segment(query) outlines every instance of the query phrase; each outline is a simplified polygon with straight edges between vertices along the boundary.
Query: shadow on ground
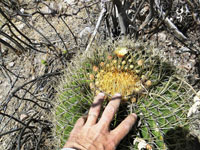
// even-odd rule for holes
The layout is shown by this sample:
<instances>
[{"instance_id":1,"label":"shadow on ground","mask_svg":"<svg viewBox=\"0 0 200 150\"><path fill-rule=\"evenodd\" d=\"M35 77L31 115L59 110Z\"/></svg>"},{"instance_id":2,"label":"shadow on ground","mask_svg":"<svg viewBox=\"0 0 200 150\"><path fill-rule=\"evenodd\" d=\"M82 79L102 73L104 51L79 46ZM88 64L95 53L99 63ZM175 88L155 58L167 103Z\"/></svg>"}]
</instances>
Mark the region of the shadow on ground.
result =
<instances>
[{"instance_id":1,"label":"shadow on ground","mask_svg":"<svg viewBox=\"0 0 200 150\"><path fill-rule=\"evenodd\" d=\"M164 136L164 141L166 144L169 150L199 150L200 148L200 144L197 137L192 136L194 135L189 134L189 131L186 129L179 127L175 127L177 128L171 129L168 131L167 132Z\"/></svg>"}]
</instances>

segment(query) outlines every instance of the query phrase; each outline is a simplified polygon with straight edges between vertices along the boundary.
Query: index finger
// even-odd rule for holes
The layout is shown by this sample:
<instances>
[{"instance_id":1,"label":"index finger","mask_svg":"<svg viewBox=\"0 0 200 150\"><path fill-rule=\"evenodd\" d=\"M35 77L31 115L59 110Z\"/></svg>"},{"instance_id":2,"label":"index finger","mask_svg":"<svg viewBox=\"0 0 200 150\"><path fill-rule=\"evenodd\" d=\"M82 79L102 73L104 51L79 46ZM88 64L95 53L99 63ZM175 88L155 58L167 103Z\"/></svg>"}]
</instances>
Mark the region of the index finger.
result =
<instances>
[{"instance_id":1,"label":"index finger","mask_svg":"<svg viewBox=\"0 0 200 150\"><path fill-rule=\"evenodd\" d=\"M87 120L85 125L89 125L90 126L96 124L96 122L98 118L100 111L102 103L104 99L104 95L105 97L104 93L99 93L94 99L92 106L91 106L89 111Z\"/></svg>"}]
</instances>

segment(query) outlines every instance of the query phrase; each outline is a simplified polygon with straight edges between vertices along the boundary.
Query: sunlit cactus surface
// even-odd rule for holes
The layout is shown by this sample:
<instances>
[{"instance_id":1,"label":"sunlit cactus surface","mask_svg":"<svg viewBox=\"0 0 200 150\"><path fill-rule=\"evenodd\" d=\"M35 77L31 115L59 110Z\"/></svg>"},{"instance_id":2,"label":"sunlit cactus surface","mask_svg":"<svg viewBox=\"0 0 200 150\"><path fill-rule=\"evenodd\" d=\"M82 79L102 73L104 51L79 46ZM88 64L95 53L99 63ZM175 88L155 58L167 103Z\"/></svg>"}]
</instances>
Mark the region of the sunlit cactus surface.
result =
<instances>
[{"instance_id":1,"label":"sunlit cactus surface","mask_svg":"<svg viewBox=\"0 0 200 150\"><path fill-rule=\"evenodd\" d=\"M95 45L87 52L77 55L67 69L64 77L58 90L58 98L56 102L55 117L55 130L58 137L59 147L64 144L77 119L84 114L86 115L95 95L103 91L106 95L105 105L115 93L122 93L122 103L118 113L114 119L111 129L121 121L121 118L133 112L137 113L140 119L134 133L126 138L125 143L120 144L121 149L136 149L140 143L133 142L137 137L147 142L145 149L167 149L168 144L171 144L167 138L177 138L166 136L169 131L178 127L187 129L189 123L186 116L191 103L192 96L195 92L187 82L176 72L177 68L160 58L157 53L159 49L155 49L153 45L148 43L137 42L127 39L123 40L118 40L114 42L109 42L105 43L100 46ZM177 143L171 143L178 146L182 144L183 141L177 139Z\"/></svg>"}]
</instances>

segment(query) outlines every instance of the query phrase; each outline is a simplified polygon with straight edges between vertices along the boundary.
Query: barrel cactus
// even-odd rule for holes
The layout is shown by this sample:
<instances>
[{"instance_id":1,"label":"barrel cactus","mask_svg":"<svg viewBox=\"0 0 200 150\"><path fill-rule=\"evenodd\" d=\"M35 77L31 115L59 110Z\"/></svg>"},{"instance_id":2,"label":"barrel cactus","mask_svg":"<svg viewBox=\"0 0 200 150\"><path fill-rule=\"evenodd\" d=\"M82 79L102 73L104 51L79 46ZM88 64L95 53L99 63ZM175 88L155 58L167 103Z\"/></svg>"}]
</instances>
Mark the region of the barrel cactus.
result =
<instances>
[{"instance_id":1,"label":"barrel cactus","mask_svg":"<svg viewBox=\"0 0 200 150\"><path fill-rule=\"evenodd\" d=\"M122 93L122 103L118 113L115 118L111 126L114 128L123 116L133 112L135 112L140 118L134 134L128 136L125 142L129 144L123 145L124 144L119 145L120 149L135 149L140 143L133 142L134 140L139 138L143 140L148 144L144 145L146 149L167 149L169 144L174 144L175 148L179 147L184 142L174 137L167 136L170 130L177 128L182 128L187 129L189 122L187 118L187 113L190 106L192 97L195 93L191 86L187 83L177 71L176 67L161 59L156 53L157 51L152 44L139 42L135 42L129 39L118 40L113 43L112 42L108 42L99 46L95 45L89 51L82 54L78 54L68 67L62 82L58 90L58 98L56 102L55 113L55 130L58 137L59 148L64 144L77 119L87 113L95 95L100 92L104 92L106 95L106 100L104 106L109 101L110 97L116 93ZM170 143L169 137L171 139L177 139L177 143Z\"/></svg>"}]
</instances>

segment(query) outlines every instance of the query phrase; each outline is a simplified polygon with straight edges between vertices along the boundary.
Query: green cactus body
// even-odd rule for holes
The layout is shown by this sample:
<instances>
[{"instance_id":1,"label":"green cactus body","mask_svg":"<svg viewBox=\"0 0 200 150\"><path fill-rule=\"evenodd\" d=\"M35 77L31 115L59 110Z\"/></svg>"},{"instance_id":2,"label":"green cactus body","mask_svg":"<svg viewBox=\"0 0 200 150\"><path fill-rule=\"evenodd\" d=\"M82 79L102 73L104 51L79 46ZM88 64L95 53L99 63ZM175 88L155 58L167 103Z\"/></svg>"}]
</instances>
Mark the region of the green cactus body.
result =
<instances>
[{"instance_id":1,"label":"green cactus body","mask_svg":"<svg viewBox=\"0 0 200 150\"><path fill-rule=\"evenodd\" d=\"M167 149L166 136L165 136L168 131L177 127L187 128L189 123L186 117L188 109L191 104L191 98L195 92L177 73L176 68L161 60L154 52L156 51L153 46L143 43L135 43L129 39L116 41L114 44L109 43L104 46L98 48L94 46L93 50L84 54L79 54L75 60L70 64L65 74L66 74L58 91L58 98L56 102L55 117L56 134L59 136L59 147L64 144L76 120L85 113L87 113L95 95L99 92L104 92L107 96L108 100L114 93L122 93L123 103L121 105L127 104L130 109L125 108L119 111L128 115L129 113L134 112L140 117L140 123L136 131L137 131L136 135L131 135L132 139L129 139L129 143L133 143L134 137L139 137L143 139L154 149ZM112 129L118 124L120 112L117 117L115 117L112 125ZM125 149L132 149L138 146L129 144Z\"/></svg>"},{"instance_id":2,"label":"green cactus body","mask_svg":"<svg viewBox=\"0 0 200 150\"><path fill-rule=\"evenodd\" d=\"M192 91L187 91L186 85L183 84L181 80L177 79L175 76L171 76L165 83L163 81L161 85L157 85L157 86L154 90L154 87L145 98L140 99L138 104L136 108L134 108L136 112L137 113L141 113L142 116L143 114L143 124L141 127L141 135L145 140L150 141L151 144L158 149L167 149L164 140L164 136L168 130L172 129L176 127L183 127L187 128L188 126L188 122L186 116L188 108L189 110L191 95L188 94ZM151 140L154 139L153 141Z\"/></svg>"}]
</instances>

